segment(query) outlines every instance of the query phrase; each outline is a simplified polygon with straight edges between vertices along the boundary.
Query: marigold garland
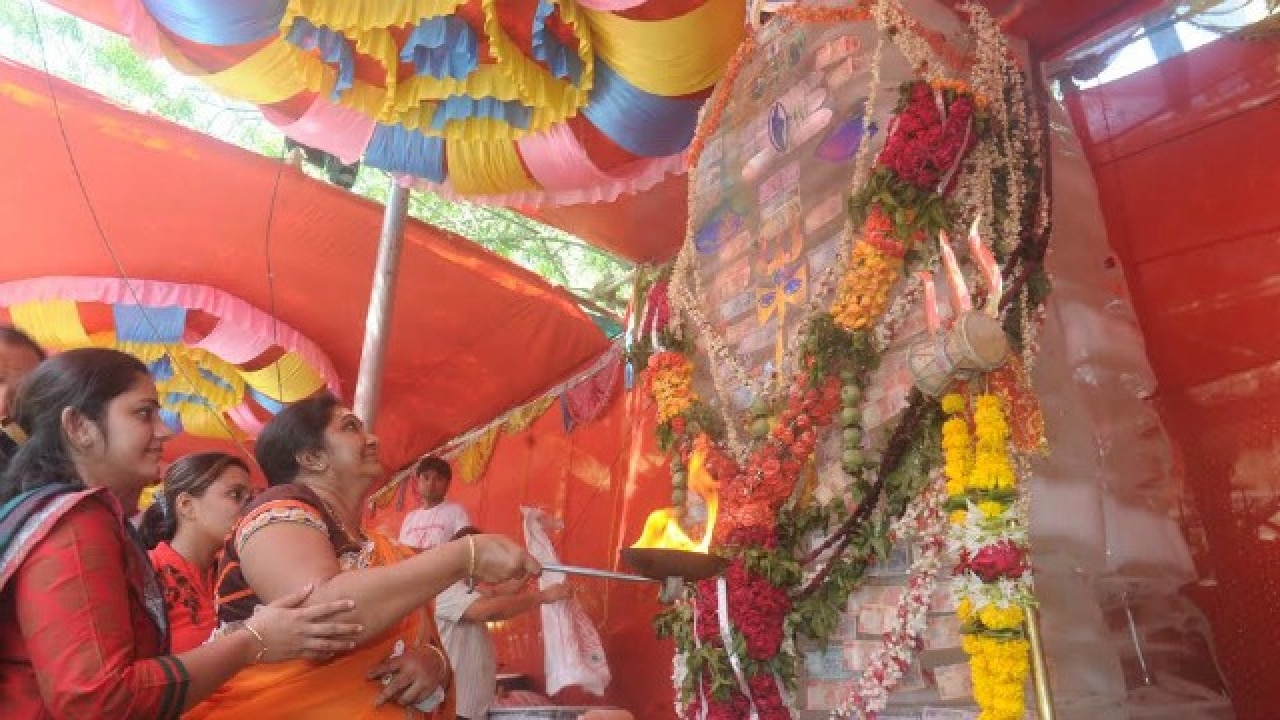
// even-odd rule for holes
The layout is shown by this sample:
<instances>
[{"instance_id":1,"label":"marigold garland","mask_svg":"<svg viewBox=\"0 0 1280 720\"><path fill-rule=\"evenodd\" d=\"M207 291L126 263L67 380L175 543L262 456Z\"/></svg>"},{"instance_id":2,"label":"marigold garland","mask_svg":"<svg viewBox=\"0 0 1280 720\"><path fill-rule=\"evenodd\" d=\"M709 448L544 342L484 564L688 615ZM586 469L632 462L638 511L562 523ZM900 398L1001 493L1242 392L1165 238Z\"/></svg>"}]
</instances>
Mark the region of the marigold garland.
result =
<instances>
[{"instance_id":1,"label":"marigold garland","mask_svg":"<svg viewBox=\"0 0 1280 720\"><path fill-rule=\"evenodd\" d=\"M1009 453L1010 429L999 397L983 393L974 402L972 437L965 414L968 404L959 393L944 396L941 407L951 417L944 423L942 440L952 525L952 549L958 551L957 612L965 633L963 646L970 659L974 697L982 712L979 720L1018 720L1025 711L1025 684L1030 672L1030 648L1024 632L1029 591L1026 587L1026 551L1019 511L1011 506L1016 479Z\"/></svg>"},{"instance_id":2,"label":"marigold garland","mask_svg":"<svg viewBox=\"0 0 1280 720\"><path fill-rule=\"evenodd\" d=\"M997 218L1001 204L972 190L988 188L991 170L964 163L977 142L989 154L993 112L1000 123L1005 105L1024 102L1020 95L991 92L998 85L950 81L953 73L985 78L1010 69L1001 37L980 32L991 21L980 8L973 11L974 32L1000 54L980 45L972 58L952 50L945 36L925 30L894 1L856 2L844 8L787 7L778 16L783 23L842 21L869 10L882 34L872 63L877 69L884 37L893 40L920 76L902 86L902 101L870 180L863 160L871 153L858 154L850 212L860 236L840 251L803 311L812 322L788 349L789 378L781 372L764 379L749 378L698 306L706 304L694 267L693 229L672 272L675 316L671 340L683 350L656 355L645 378L658 409L660 443L671 455L674 506L685 500L690 452L700 444L708 445L707 468L720 484L721 500L713 547L732 561L722 585L707 582L657 619L660 634L677 642L683 717L784 719L791 716L784 688L795 677L796 657L789 633L806 632L817 641L829 637L864 564L874 560L886 526L919 490L909 482L937 465L936 407L929 403L927 427L902 420L907 459L864 441L863 408L870 375L889 341L881 334L899 303L910 309L911 285L895 294L906 269L928 269L931 255L925 242L978 216ZM975 694L987 720L1003 720L1021 705L1028 655L1022 629L1030 596L1013 469L1008 453L1010 429L998 403L978 398L971 426L967 399L957 396L942 403L951 418L940 442L947 451L945 506L936 507L953 524L946 547L960 558L956 581L974 672ZM812 504L806 492L793 493L824 431L838 417L842 437L840 462L848 479L848 501L858 503L848 535L842 528L813 550L804 539L837 526L836 502ZM743 68L760 47L751 36L738 51L705 109L689 154L693 166L726 114ZM917 642L925 606L922 592L898 609L913 612L891 654L869 672L873 682L863 688L868 708L887 700L887 682ZM692 391L693 356L687 341L695 341L709 357L716 404L703 401ZM716 364L733 370L735 386L752 391L750 412L734 413ZM808 573L833 538L842 543L817 574ZM816 338L822 352L799 352ZM885 478L884 467L911 470ZM1021 189L1027 182L1020 176L1007 182ZM836 291L829 313L820 307ZM738 434L749 423L750 443Z\"/></svg>"},{"instance_id":3,"label":"marigold garland","mask_svg":"<svg viewBox=\"0 0 1280 720\"><path fill-rule=\"evenodd\" d=\"M868 216L864 225L861 239L855 239L849 269L841 280L831 312L837 323L847 330L864 330L881 317L888 303L890 290L902 275L904 247L891 238L892 223L879 206L874 206Z\"/></svg>"},{"instance_id":4,"label":"marigold garland","mask_svg":"<svg viewBox=\"0 0 1280 720\"><path fill-rule=\"evenodd\" d=\"M698 398L692 387L693 365L688 358L678 352L667 351L656 354L650 359L647 370L648 388L651 395L656 402L659 422L666 423L686 412Z\"/></svg>"}]
</instances>

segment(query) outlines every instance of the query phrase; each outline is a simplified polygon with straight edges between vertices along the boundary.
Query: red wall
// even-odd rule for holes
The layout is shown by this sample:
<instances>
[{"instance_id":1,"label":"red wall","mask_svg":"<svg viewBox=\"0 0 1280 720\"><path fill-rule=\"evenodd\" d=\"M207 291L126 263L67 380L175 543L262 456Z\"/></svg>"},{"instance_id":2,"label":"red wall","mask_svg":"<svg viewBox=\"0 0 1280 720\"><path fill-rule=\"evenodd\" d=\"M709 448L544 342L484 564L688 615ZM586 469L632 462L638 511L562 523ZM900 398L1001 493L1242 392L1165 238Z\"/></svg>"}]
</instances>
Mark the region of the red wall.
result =
<instances>
[{"instance_id":1,"label":"red wall","mask_svg":"<svg viewBox=\"0 0 1280 720\"><path fill-rule=\"evenodd\" d=\"M1192 501L1184 518L1202 576L1217 580L1188 590L1211 617L1217 648L1241 720L1272 720L1280 707L1280 683L1275 683L1274 660L1280 637L1275 608L1280 607L1280 546L1259 536L1260 523L1280 509L1277 480L1280 476L1280 371L1280 190L1280 67L1274 44L1224 39L1115 83L1068 97L1069 108L1096 174L1111 241L1125 269L1160 385L1157 401L1176 444Z\"/></svg>"}]
</instances>

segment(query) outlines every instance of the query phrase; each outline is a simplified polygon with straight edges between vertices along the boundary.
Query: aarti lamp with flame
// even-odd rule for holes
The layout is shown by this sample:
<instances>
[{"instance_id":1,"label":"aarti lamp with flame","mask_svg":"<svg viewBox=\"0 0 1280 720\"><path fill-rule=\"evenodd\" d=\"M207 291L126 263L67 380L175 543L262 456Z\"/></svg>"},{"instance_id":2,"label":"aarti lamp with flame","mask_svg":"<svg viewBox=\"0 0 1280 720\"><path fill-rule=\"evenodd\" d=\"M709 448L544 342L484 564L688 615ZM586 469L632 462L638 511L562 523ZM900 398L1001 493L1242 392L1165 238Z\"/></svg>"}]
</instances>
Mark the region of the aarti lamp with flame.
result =
<instances>
[{"instance_id":1,"label":"aarti lamp with flame","mask_svg":"<svg viewBox=\"0 0 1280 720\"><path fill-rule=\"evenodd\" d=\"M725 558L709 553L719 507L719 483L711 475L707 468L707 450L699 448L691 454L688 466L688 487L706 510L700 540L694 541L680 522L694 514L688 510L693 497L683 506L661 508L649 514L640 538L630 547L621 551L622 560L642 575L664 582L660 597L663 602L673 602L681 595L684 581L695 581L715 576L722 572L726 564Z\"/></svg>"}]
</instances>

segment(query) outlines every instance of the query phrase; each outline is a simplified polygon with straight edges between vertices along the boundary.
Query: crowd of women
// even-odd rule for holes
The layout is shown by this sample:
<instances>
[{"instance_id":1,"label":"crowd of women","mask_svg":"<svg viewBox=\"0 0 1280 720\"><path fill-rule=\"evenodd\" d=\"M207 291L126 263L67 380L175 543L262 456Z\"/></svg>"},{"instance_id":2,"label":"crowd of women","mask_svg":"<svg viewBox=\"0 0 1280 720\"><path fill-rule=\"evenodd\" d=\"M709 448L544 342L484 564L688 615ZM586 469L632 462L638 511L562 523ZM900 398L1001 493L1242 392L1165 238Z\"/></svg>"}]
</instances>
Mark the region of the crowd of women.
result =
<instances>
[{"instance_id":1,"label":"crowd of women","mask_svg":"<svg viewBox=\"0 0 1280 720\"><path fill-rule=\"evenodd\" d=\"M164 445L172 433L162 420L155 383L142 363L128 354L97 348L70 350L46 359L36 343L9 328L0 333L0 463L7 465L0 479L0 718L453 718L456 686L430 610L433 599L451 585L521 581L541 572L535 559L501 535L469 535L418 553L360 526L361 501L382 473L375 436L331 394L290 404L269 422L255 443L255 458L270 487L252 496L248 462L219 452L180 458L165 473L164 489L136 527L130 520L143 488L156 483Z\"/></svg>"}]
</instances>

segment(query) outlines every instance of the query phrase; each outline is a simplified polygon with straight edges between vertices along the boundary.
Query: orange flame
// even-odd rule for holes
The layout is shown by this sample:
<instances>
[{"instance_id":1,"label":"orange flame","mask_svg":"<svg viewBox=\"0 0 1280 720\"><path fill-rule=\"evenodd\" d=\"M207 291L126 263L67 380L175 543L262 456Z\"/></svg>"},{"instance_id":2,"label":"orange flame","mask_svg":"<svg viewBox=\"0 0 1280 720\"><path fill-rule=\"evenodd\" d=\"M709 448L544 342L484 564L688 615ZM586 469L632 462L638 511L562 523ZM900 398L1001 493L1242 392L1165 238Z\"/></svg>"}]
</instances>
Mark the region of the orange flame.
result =
<instances>
[{"instance_id":1,"label":"orange flame","mask_svg":"<svg viewBox=\"0 0 1280 720\"><path fill-rule=\"evenodd\" d=\"M691 455L688 470L688 488L702 498L706 505L707 517L701 540L697 542L690 538L678 519L682 509L673 507L656 509L648 516L641 537L631 546L635 548L663 548L702 553L708 553L719 508L718 483L706 469L706 450L697 450Z\"/></svg>"}]
</instances>

